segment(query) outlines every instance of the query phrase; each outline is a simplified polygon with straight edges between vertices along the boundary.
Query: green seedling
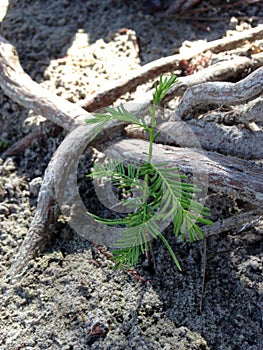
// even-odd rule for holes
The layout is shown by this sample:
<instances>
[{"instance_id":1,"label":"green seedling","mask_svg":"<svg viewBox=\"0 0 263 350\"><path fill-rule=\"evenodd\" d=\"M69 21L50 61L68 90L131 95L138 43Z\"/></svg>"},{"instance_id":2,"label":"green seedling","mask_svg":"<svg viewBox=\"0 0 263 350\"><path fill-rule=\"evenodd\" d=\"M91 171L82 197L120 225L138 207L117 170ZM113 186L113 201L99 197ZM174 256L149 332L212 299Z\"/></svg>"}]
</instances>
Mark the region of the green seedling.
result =
<instances>
[{"instance_id":1,"label":"green seedling","mask_svg":"<svg viewBox=\"0 0 263 350\"><path fill-rule=\"evenodd\" d=\"M122 237L116 241L116 248L113 252L113 258L116 268L133 268L138 262L140 253L145 254L149 262L151 254L151 240L160 239L166 247L178 269L182 269L175 254L161 229L165 221L173 222L173 232L176 238L180 235L182 242L187 238L192 242L205 237L201 225L211 225L209 209L201 205L195 198L195 193L199 191L194 184L185 182L186 176L179 174L179 169L170 167L165 163L156 164L152 163L154 142L158 134L156 130L156 117L157 107L168 91L176 82L177 78L174 76L167 78L160 76L159 83L155 85L153 96L153 106L148 108L151 118L150 123L146 123L145 119L139 118L125 109L122 104L117 108L107 108L105 114L96 114L86 123L97 123L99 132L110 120L119 120L134 124L144 129L149 135L149 145L147 155L147 161L141 164L132 163L126 164L126 162L109 160L103 164L95 164L91 174L86 176L95 179L111 179L113 185L122 191L122 203L131 210L125 217L114 219L108 219L89 213L97 222L109 225L123 225Z\"/></svg>"}]
</instances>

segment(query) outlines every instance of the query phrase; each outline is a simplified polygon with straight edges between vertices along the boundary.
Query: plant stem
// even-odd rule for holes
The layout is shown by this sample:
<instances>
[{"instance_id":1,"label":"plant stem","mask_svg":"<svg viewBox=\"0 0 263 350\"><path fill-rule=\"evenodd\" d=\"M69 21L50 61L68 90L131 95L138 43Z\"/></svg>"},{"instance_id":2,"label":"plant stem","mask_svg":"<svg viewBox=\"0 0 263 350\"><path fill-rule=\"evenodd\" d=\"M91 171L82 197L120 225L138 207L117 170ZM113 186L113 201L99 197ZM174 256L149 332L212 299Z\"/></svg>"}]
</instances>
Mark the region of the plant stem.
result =
<instances>
[{"instance_id":1,"label":"plant stem","mask_svg":"<svg viewBox=\"0 0 263 350\"><path fill-rule=\"evenodd\" d=\"M156 120L155 121L156 107L157 107L154 103L154 107L150 109L151 117L151 126L149 131L150 141L149 139L148 158L147 160L150 164L152 160L153 148L153 144L155 136L155 132ZM151 256L150 249L151 249L150 240L148 235L146 232L145 243L145 250L148 263L149 266L150 264L150 254ZM144 178L144 186L143 199L143 203L146 203L147 200L148 190L149 174L147 173ZM145 207L144 214L144 220L142 221L146 222L147 218L147 207Z\"/></svg>"},{"instance_id":2,"label":"plant stem","mask_svg":"<svg viewBox=\"0 0 263 350\"><path fill-rule=\"evenodd\" d=\"M148 157L147 162L150 163L151 163L152 159L153 147L154 137L156 122L155 118L156 110L157 105L154 105L154 107L150 109L151 117L151 126L149 132L150 137L149 144L148 153ZM144 183L145 183L144 187L143 198L143 203L145 203L147 199L148 191L148 186L149 174L146 174L144 178Z\"/></svg>"}]
</instances>

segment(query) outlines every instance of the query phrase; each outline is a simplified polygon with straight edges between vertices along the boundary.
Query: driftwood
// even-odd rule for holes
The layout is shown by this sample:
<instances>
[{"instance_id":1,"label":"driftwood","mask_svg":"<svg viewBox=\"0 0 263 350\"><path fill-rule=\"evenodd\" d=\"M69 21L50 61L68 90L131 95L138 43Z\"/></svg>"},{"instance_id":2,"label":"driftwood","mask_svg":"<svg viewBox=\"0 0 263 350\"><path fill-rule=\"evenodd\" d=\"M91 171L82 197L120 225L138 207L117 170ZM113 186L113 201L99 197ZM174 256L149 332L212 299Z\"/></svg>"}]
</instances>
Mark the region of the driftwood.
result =
<instances>
[{"instance_id":1,"label":"driftwood","mask_svg":"<svg viewBox=\"0 0 263 350\"><path fill-rule=\"evenodd\" d=\"M57 221L60 210L58 199L59 192L58 191L61 187L59 184L60 179L64 179L67 186L66 176L70 177L68 169L72 170L74 164L77 168L79 158L93 137L94 128L82 125L76 128L69 134L61 144L50 161L45 173L38 199L38 203L34 217L26 237L15 258L9 273L12 277L16 276L25 269L29 262L37 253L43 249L51 237L53 228ZM75 182L73 181L68 188L72 193L67 193L67 199L73 198L71 204L77 203L77 199L78 191L75 187ZM106 131L110 131L111 137L119 133L122 125L115 123ZM69 165L70 160L75 161L73 165ZM84 209L80 208L79 215ZM85 224L80 219L80 224ZM88 226L91 230L90 222ZM86 225L85 230L88 230ZM105 140L106 135L104 134Z\"/></svg>"},{"instance_id":2,"label":"driftwood","mask_svg":"<svg viewBox=\"0 0 263 350\"><path fill-rule=\"evenodd\" d=\"M259 53L248 57L236 56L229 60L217 63L194 74L184 77L178 78L178 82L175 86L171 88L168 94L164 97L163 103L167 102L176 96L181 96L185 93L187 89L202 83L220 81L226 81L237 75L242 73L245 71L255 70L256 69L263 66L263 53Z\"/></svg>"},{"instance_id":3,"label":"driftwood","mask_svg":"<svg viewBox=\"0 0 263 350\"><path fill-rule=\"evenodd\" d=\"M75 180L77 162L81 154L91 142L96 131L96 126L86 126L84 120L92 116L79 106L71 103L45 90L25 73L21 67L14 47L0 36L0 84L4 93L23 106L30 109L43 116L70 132L52 158L46 170L39 196L36 212L28 233L12 265L9 276L12 278L27 267L29 261L39 250L43 249L47 241L51 236L53 227L61 210L78 232L84 229L88 234L88 238L92 240L97 234L107 244L111 245L111 240L118 235L118 230L108 230L104 233L102 228L94 227L89 221L89 226L84 225L81 220L74 220L74 216L83 214L85 219L85 208L76 195L77 191ZM163 147L158 149L158 155L161 160L171 160L187 173L194 172L202 188L207 186L207 179L209 179L209 187L221 192L232 195L249 202L260 209L263 200L262 181L262 168L252 162L211 152L192 151L188 149ZM120 89L120 84L109 91L109 99L104 100L105 93L91 102L86 103L86 108L97 108L110 103L122 94L161 72L174 69L182 58L190 58L199 53L195 52L185 56L177 55L156 61L143 67L139 73L131 79L132 83L126 82L124 90ZM224 39L206 45L198 51L203 52L214 47L215 51L244 42L244 38L251 37L256 38L263 33L263 25L250 31L242 36ZM128 142L115 144L115 153L137 156L134 147L145 147L146 141L136 140ZM96 142L119 135L127 125L115 122L105 126L102 133ZM142 104L131 103L130 109L138 114L145 112L149 99ZM223 101L230 94L224 90L215 92ZM193 87L202 95L203 84ZM164 131L171 125L171 121L164 125ZM260 71L260 69L253 74L254 79ZM256 89L255 95L250 98L259 96ZM67 180L61 182L61 175ZM184 97L181 106L186 104ZM251 81L251 76L245 81ZM190 109L193 107L189 101ZM205 167L207 172L202 172Z\"/></svg>"},{"instance_id":4,"label":"driftwood","mask_svg":"<svg viewBox=\"0 0 263 350\"><path fill-rule=\"evenodd\" d=\"M87 217L85 207L79 198L79 194L76 185L76 172L79 159L92 137L92 131L88 135L86 126L79 126L66 137L54 155L47 168L38 200L38 204L34 218L28 233L15 259L9 276L17 276L19 272L23 270L38 251L43 249L48 240L61 208L63 215L76 231L92 241L110 246L116 237L120 234L116 228L99 226ZM193 151L186 149L155 145L155 162L168 161L171 166L179 166L182 171L188 174L193 172L200 188L206 187L208 182L210 187L220 192L233 195L243 200L251 202L256 206L262 205L263 197L263 175L262 168L251 162L232 157L227 157L213 152ZM113 159L144 159L147 146L147 141L133 139L129 141L121 141L107 149ZM112 136L119 134L120 128L119 123L114 123L104 131Z\"/></svg>"},{"instance_id":5,"label":"driftwood","mask_svg":"<svg viewBox=\"0 0 263 350\"><path fill-rule=\"evenodd\" d=\"M162 103L165 104L175 97L183 95L187 88L194 86L198 84L210 81L219 81L226 80L248 69L255 69L263 65L263 54L261 53L250 56L250 58L237 56L230 61L221 62L196 73L194 75L178 78L178 81L175 87L171 88L169 92L164 99ZM43 139L47 137L49 126L45 127L46 135L42 132L41 128L37 128L31 133L11 146L4 154L5 157L17 155L21 153L37 138L41 138ZM262 101L256 101L242 108L242 111L238 112L240 122L244 123L248 123L253 121L257 121L260 115L259 111L262 111ZM100 99L97 105L97 99L82 101L78 104L90 112L95 111L99 106L103 106L100 101ZM136 103L146 106L152 103L152 89L144 96L142 101L137 101ZM114 98L118 97L122 90L119 90L118 84L114 91L113 99ZM257 152L253 151L251 155L247 155L248 158L252 158L257 157ZM237 156L244 156L241 150ZM214 146L211 150L216 150L221 151ZM228 134L220 136L220 138L229 136ZM255 135L251 135L254 141ZM65 125L65 129L68 129L67 125ZM104 98L102 95L102 101ZM189 146L186 143L185 146ZM229 154L235 154L230 152ZM223 147L222 150L224 152Z\"/></svg>"}]
</instances>

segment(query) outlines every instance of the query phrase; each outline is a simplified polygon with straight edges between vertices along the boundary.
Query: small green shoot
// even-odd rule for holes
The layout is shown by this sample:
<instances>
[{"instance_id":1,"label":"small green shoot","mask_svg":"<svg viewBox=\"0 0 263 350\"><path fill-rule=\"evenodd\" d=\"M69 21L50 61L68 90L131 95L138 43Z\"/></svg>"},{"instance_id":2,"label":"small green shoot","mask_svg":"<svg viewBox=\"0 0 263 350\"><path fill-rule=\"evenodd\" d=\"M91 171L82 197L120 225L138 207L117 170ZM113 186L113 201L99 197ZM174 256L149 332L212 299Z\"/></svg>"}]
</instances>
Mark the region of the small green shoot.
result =
<instances>
[{"instance_id":1,"label":"small green shoot","mask_svg":"<svg viewBox=\"0 0 263 350\"><path fill-rule=\"evenodd\" d=\"M176 75L165 79L160 75L159 83L155 85L153 96L153 106L148 109L152 120L149 127L144 120L139 118L125 109L123 105L117 108L107 108L105 114L96 114L86 123L98 123L99 132L110 120L118 120L128 122L141 127L149 134L149 144L146 161L142 164L130 163L125 165L120 161L111 160L103 164L95 164L92 172L87 177L95 179L110 178L113 185L121 190L123 195L122 201L131 211L126 217L118 219L106 219L93 214L89 213L96 221L108 225L124 225L122 236L116 243L116 248L113 252L113 258L116 268L132 268L137 264L141 252L150 257L151 239L160 239L168 250L177 268L181 271L181 267L169 243L162 232L161 225L166 221L173 222L173 230L175 237L180 237L183 242L187 235L190 242L204 238L204 231L197 225L211 225L212 221L208 219L209 215L209 209L204 207L195 200L195 193L200 191L192 184L180 181L187 177L179 174L178 168L169 168L166 163L156 164L152 163L154 141L157 135L156 130L156 111L158 105L177 80Z\"/></svg>"}]
</instances>

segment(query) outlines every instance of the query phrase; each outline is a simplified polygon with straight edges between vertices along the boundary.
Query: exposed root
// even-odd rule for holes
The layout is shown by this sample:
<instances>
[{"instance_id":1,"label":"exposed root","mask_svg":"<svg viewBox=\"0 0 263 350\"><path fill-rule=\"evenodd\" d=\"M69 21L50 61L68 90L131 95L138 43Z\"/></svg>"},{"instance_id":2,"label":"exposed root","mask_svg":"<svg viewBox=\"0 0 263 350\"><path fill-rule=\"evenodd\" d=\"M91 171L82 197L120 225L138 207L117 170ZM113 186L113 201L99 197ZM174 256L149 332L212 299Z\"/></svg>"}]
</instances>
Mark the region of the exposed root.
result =
<instances>
[{"instance_id":1,"label":"exposed root","mask_svg":"<svg viewBox=\"0 0 263 350\"><path fill-rule=\"evenodd\" d=\"M200 108L208 107L210 104L214 104L218 106L228 106L245 103L260 96L263 91L263 67L261 67L237 83L217 82L210 82L196 85L187 89L181 101L175 110L175 115L183 119L191 119L195 113L197 115Z\"/></svg>"},{"instance_id":2,"label":"exposed root","mask_svg":"<svg viewBox=\"0 0 263 350\"><path fill-rule=\"evenodd\" d=\"M206 43L204 42L195 47L191 47L178 54L159 59L143 66L135 72L131 74L130 78L126 80L117 81L113 83L112 88L102 91L91 97L87 97L80 105L86 110L90 112L100 108L108 106L124 94L135 90L140 85L148 81L157 77L162 73L171 73L181 68L182 61L188 61L206 51L210 50L214 53L217 53L233 49L244 44L247 40L252 42L263 37L263 24L257 27L232 36ZM260 58L261 61L256 65L254 69L262 65L262 58ZM249 65L247 60L247 68L253 69L252 63ZM228 64L223 74L227 74L226 70L231 69ZM217 80L224 80L225 76L224 75L219 78L219 73ZM214 80L211 72L208 80ZM181 90L181 94L183 93L188 86ZM228 77L233 76L233 69L232 74L228 73ZM238 65L236 65L234 69L238 69ZM198 82L208 81L206 79ZM245 69L244 65L241 69ZM216 73L215 69L212 73Z\"/></svg>"},{"instance_id":3,"label":"exposed root","mask_svg":"<svg viewBox=\"0 0 263 350\"><path fill-rule=\"evenodd\" d=\"M197 49L190 49L184 53L160 59L144 66L125 81L115 83L110 90L104 91L82 103L82 107L64 100L41 87L24 72L19 62L15 48L0 35L0 85L5 94L26 108L30 109L70 132L55 153L46 170L43 182L38 199L38 205L28 233L12 265L8 275L10 279L17 277L24 272L29 262L39 250L43 250L46 243L52 235L61 207L65 203L69 221L86 212L83 203L78 207L76 176L78 158L93 139L97 126L87 126L84 121L92 116L85 110L93 111L110 104L127 91L132 91L139 85L165 72L172 72L180 67L182 60L188 60L210 49L215 53L234 48L248 40L254 40L263 36L263 25L258 27L234 36L207 43ZM171 91L166 101L178 95L185 94L175 112L179 117L191 118L196 109L212 103L230 105L254 100L243 111L240 116L240 122L263 121L257 116L262 109L262 99L256 99L262 92L263 68L257 68L262 65L262 53L249 57L236 57L231 63L225 62L205 69L201 72L180 79L176 88ZM166 161L181 168L182 172L193 173L203 188L208 186L217 191L231 195L251 203L258 208L262 208L263 194L262 168L252 162L211 152L163 146L156 146L156 159L161 162ZM202 136L203 121L193 121L192 126L202 146L210 150L215 150L248 158L262 158L262 151L259 146L262 132L255 134L244 131L239 134L255 147L247 154L239 149L239 153L235 154L235 148L227 147L227 137L231 137L236 131L235 127L228 133L224 127L213 126L212 134L223 135L221 142ZM147 151L147 142L142 140L116 142L111 149L115 157L120 156L133 159L144 158L143 150ZM78 233L84 228L88 234L87 238L92 241L98 234L110 245L110 237L118 235L118 230L104 230L90 224L85 226L85 221L76 220ZM111 123L105 127L96 142L102 144L108 138L112 138L123 131L125 124ZM165 122L161 127L167 142L167 136L178 139L181 146L196 147L188 142L185 145L176 132L176 122ZM215 80L227 79L244 70L258 69L236 84L217 82ZM151 92L144 97L143 103L138 103L135 112L140 116L151 102ZM26 148L32 137L28 137L21 143Z\"/></svg>"}]
</instances>

